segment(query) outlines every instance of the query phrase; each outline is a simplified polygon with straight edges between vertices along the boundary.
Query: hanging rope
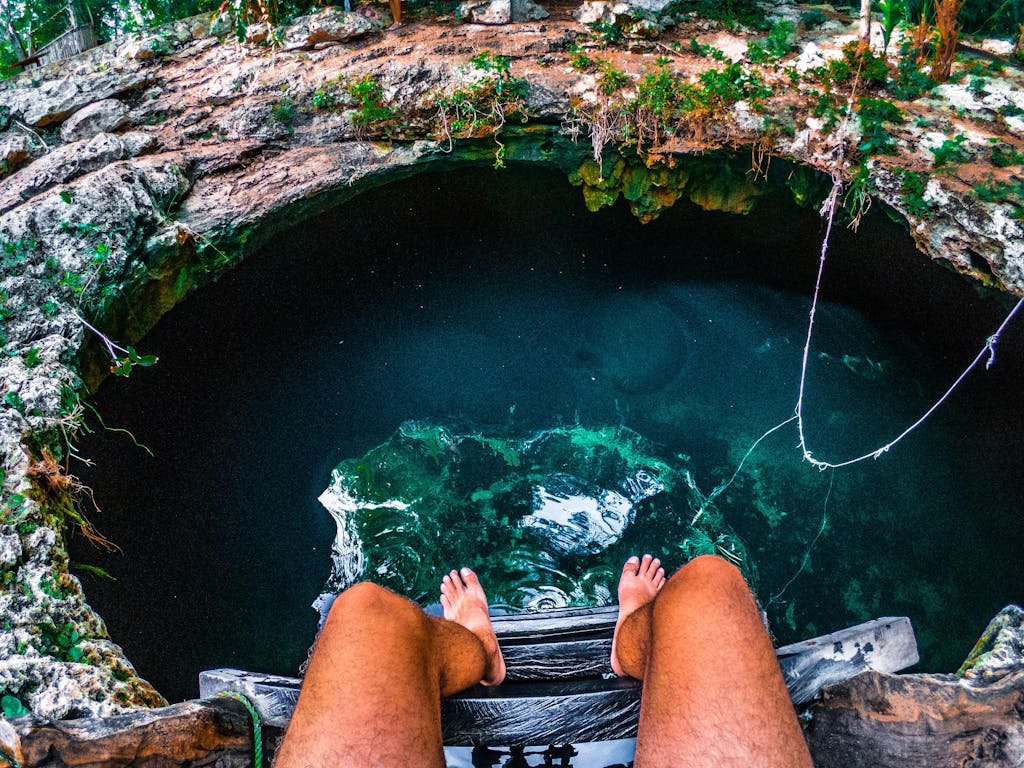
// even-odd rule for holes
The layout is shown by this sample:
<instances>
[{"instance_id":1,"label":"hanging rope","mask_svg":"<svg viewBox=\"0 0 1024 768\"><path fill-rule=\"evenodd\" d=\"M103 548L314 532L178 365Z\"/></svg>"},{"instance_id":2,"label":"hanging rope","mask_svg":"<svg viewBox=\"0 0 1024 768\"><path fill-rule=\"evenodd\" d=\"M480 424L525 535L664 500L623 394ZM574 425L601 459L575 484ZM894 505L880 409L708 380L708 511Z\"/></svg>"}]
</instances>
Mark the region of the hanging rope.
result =
<instances>
[{"instance_id":1,"label":"hanging rope","mask_svg":"<svg viewBox=\"0 0 1024 768\"><path fill-rule=\"evenodd\" d=\"M253 726L253 762L254 768L264 768L263 757L263 751L262 728L259 715L251 701L244 695L236 691L223 691L215 695L218 697L229 698L241 702L252 718Z\"/></svg>"},{"instance_id":2,"label":"hanging rope","mask_svg":"<svg viewBox=\"0 0 1024 768\"><path fill-rule=\"evenodd\" d=\"M765 607L765 611L779 598L786 592L789 587L806 568L808 564L812 550L825 531L827 526L828 520L827 512L829 500L832 492L835 477L835 473L833 469L823 506L821 523L816 534L810 543L804 554L798 569L779 591L774 595L770 599Z\"/></svg>"},{"instance_id":3,"label":"hanging rope","mask_svg":"<svg viewBox=\"0 0 1024 768\"><path fill-rule=\"evenodd\" d=\"M893 439L875 450L854 458L839 462L830 462L815 458L808 447L804 429L803 408L807 370L815 317L835 211L842 182L834 177L832 190L821 209L821 214L827 217L826 231L822 243L818 270L809 317L807 333L803 351L798 399L795 411L799 437L799 444L804 460L821 470L845 467L870 459L876 459L888 451L927 420L950 396L953 392L984 358L988 357L985 368L989 370L995 361L996 346L1004 330L1024 304L1024 298L1020 299L997 329L988 339L978 354L940 398L920 417Z\"/></svg>"}]
</instances>

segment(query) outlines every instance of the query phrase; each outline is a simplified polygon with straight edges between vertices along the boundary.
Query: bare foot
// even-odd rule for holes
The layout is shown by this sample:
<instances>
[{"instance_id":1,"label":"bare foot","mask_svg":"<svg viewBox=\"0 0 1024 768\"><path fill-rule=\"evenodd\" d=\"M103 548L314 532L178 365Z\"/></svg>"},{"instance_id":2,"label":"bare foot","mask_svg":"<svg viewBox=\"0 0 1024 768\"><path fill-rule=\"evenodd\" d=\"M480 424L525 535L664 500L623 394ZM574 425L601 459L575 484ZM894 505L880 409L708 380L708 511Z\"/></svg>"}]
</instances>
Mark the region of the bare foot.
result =
<instances>
[{"instance_id":1,"label":"bare foot","mask_svg":"<svg viewBox=\"0 0 1024 768\"><path fill-rule=\"evenodd\" d=\"M461 572L453 570L442 580L440 602L443 608L444 617L463 626L479 638L482 642L487 655L487 664L484 677L481 681L482 685L492 686L500 684L506 676L506 666L494 631L489 616L487 598L475 573L470 568L462 568Z\"/></svg>"},{"instance_id":2,"label":"bare foot","mask_svg":"<svg viewBox=\"0 0 1024 768\"><path fill-rule=\"evenodd\" d=\"M634 556L629 558L624 566L618 587L619 609L611 652L611 667L618 676L627 676L616 657L616 642L619 629L628 616L652 600L666 581L665 571L659 559L646 554L641 558Z\"/></svg>"}]
</instances>

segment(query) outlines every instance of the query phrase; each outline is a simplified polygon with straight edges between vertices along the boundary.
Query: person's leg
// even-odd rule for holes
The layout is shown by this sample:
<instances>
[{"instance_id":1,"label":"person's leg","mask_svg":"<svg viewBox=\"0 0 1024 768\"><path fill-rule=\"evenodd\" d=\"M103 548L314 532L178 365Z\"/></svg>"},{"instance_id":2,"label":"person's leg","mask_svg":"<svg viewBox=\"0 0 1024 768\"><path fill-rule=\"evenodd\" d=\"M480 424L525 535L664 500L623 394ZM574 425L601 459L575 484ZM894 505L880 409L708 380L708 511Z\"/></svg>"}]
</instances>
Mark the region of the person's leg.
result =
<instances>
[{"instance_id":1,"label":"person's leg","mask_svg":"<svg viewBox=\"0 0 1024 768\"><path fill-rule=\"evenodd\" d=\"M401 26L402 22L401 17L402 17L401 0L389 0L389 5L393 19L392 27L396 27Z\"/></svg>"},{"instance_id":2,"label":"person's leg","mask_svg":"<svg viewBox=\"0 0 1024 768\"><path fill-rule=\"evenodd\" d=\"M811 768L812 763L773 648L752 595L737 567L714 555L695 558L666 582L658 561L648 556L626 562L620 586L620 616L613 648L613 666L617 672L643 680L641 710L635 762L636 768Z\"/></svg>"},{"instance_id":3,"label":"person's leg","mask_svg":"<svg viewBox=\"0 0 1024 768\"><path fill-rule=\"evenodd\" d=\"M487 599L474 573L465 569L446 575L441 592L446 619L426 616L416 604L369 582L354 585L337 598L317 642L294 713L275 763L276 768L377 768L381 766L437 768L444 766L439 700L477 683L500 684L506 669L487 613Z\"/></svg>"}]
</instances>

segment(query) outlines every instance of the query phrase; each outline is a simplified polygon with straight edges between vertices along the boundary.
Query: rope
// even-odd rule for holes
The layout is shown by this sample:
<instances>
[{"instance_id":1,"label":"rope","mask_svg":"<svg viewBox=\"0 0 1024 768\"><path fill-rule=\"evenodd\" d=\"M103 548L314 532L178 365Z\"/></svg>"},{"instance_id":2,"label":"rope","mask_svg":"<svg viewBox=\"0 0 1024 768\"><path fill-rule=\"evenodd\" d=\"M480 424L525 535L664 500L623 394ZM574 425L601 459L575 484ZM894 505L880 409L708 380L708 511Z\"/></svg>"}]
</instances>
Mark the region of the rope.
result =
<instances>
[{"instance_id":1,"label":"rope","mask_svg":"<svg viewBox=\"0 0 1024 768\"><path fill-rule=\"evenodd\" d=\"M216 697L230 698L240 702L245 707L252 719L253 725L253 762L254 768L263 768L263 751L262 728L259 715L251 701L244 695L236 691L223 691L216 694Z\"/></svg>"},{"instance_id":2,"label":"rope","mask_svg":"<svg viewBox=\"0 0 1024 768\"><path fill-rule=\"evenodd\" d=\"M4 750L0 748L0 759L8 763L11 768L24 768L14 755L8 753Z\"/></svg>"},{"instance_id":3,"label":"rope","mask_svg":"<svg viewBox=\"0 0 1024 768\"><path fill-rule=\"evenodd\" d=\"M830 462L815 458L808 448L804 430L803 405L809 355L815 317L835 211L841 184L839 179L835 177L832 189L821 210L821 215L827 215L827 225L821 248L818 271L810 310L807 334L803 351L799 391L795 412L799 436L799 444L804 460L821 470L845 467L870 459L877 459L925 422L952 394L974 368L987 356L986 369L990 369L995 361L996 346L1004 330L1024 304L1024 298L1020 299L997 329L988 339L978 354L940 398L921 416L895 438L878 448L860 456L840 462Z\"/></svg>"},{"instance_id":4,"label":"rope","mask_svg":"<svg viewBox=\"0 0 1024 768\"><path fill-rule=\"evenodd\" d=\"M766 611L777 599L781 597L802 572L806 569L810 556L812 550L825 531L828 523L827 510L834 483L835 474L834 469L831 475L828 489L823 506L821 524L817 533L812 540L804 554L799 568L778 592L770 598L765 608Z\"/></svg>"}]
</instances>

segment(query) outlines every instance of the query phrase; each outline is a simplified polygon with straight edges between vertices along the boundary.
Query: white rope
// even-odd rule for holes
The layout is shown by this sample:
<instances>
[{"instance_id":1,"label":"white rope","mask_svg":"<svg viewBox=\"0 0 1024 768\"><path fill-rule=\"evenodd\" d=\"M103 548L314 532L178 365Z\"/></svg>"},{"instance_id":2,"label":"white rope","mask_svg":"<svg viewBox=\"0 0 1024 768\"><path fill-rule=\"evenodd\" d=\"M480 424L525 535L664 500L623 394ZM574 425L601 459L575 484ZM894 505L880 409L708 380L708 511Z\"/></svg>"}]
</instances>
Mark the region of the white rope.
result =
<instances>
[{"instance_id":1,"label":"white rope","mask_svg":"<svg viewBox=\"0 0 1024 768\"><path fill-rule=\"evenodd\" d=\"M808 564L812 550L825 531L827 526L828 520L827 512L829 500L833 489L835 475L834 470L830 476L830 480L823 506L821 523L816 534L810 543L804 554L798 569L793 575L785 584L778 593L771 597L765 607L766 611L776 600L782 596L797 578L806 568Z\"/></svg>"},{"instance_id":2,"label":"white rope","mask_svg":"<svg viewBox=\"0 0 1024 768\"><path fill-rule=\"evenodd\" d=\"M876 459L888 451L927 420L950 396L976 366L987 356L986 369L990 369L995 361L996 346L1002 333L1024 303L1024 298L1020 299L977 355L939 399L920 417L896 437L879 448L858 457L839 462L830 462L815 458L808 448L804 430L803 403L810 347L825 262L838 195L841 188L841 181L835 177L832 189L821 210L823 216L827 215L826 231L823 239L816 282L809 317L807 334L803 352L799 392L795 412L799 436L799 444L804 460L821 470L845 467L870 459Z\"/></svg>"}]
</instances>

